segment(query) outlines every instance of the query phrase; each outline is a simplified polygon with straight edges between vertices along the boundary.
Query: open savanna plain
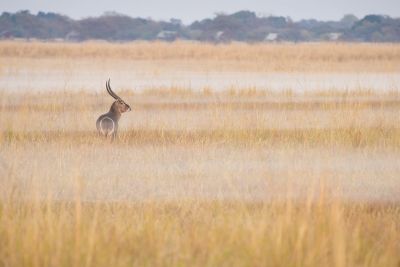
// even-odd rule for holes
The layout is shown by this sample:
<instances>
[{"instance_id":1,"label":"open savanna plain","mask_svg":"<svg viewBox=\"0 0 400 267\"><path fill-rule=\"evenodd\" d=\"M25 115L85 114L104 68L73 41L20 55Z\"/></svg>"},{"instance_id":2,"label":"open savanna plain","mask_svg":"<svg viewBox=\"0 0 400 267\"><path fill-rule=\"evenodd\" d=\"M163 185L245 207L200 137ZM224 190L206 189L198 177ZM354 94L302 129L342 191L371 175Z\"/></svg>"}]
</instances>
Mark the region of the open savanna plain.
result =
<instances>
[{"instance_id":1,"label":"open savanna plain","mask_svg":"<svg viewBox=\"0 0 400 267\"><path fill-rule=\"evenodd\" d=\"M94 42L76 44L25 42L0 42L0 266L400 266L400 46L391 44L229 44L217 45L182 42L113 44ZM95 124L97 117L108 110L113 100L105 92L105 82L110 76L113 89L132 107L132 111L123 115L120 122L119 138L113 142L96 135Z\"/></svg>"}]
</instances>

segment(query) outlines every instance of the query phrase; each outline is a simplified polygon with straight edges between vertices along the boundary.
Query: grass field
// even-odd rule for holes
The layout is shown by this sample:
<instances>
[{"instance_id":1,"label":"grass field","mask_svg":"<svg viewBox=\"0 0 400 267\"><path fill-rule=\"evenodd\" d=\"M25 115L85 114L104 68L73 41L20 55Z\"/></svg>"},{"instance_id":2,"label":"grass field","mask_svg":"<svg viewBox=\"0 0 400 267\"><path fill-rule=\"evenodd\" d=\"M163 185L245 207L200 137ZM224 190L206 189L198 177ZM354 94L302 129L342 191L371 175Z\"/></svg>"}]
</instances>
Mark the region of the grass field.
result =
<instances>
[{"instance_id":1,"label":"grass field","mask_svg":"<svg viewBox=\"0 0 400 267\"><path fill-rule=\"evenodd\" d=\"M138 71L128 66L143 65L142 76L184 67L201 76L205 73L221 75L235 71L236 75L248 73L334 73L397 73L400 68L400 45L335 44L207 45L180 42L171 44L157 43L112 44L102 43L68 44L0 42L0 266L400 266L400 97L396 83L389 92L360 87L355 90L319 90L299 92L290 88L280 91L239 85L219 90L211 87L195 90L163 82L163 86L146 87L139 91L132 86L112 86L132 108L132 112L123 115L120 122L120 137L114 142L100 138L95 131L95 120L108 110L112 101L103 88L108 70L129 68L122 76ZM106 76L99 84L99 90L93 91L81 80L78 88L67 86L62 90L28 90L19 83L19 77L28 80L35 75L63 84L78 78L81 69L87 77ZM51 76L53 69L64 75Z\"/></svg>"},{"instance_id":2,"label":"grass field","mask_svg":"<svg viewBox=\"0 0 400 267\"><path fill-rule=\"evenodd\" d=\"M293 71L297 72L312 71L399 71L400 53L400 47L395 44L352 44L330 43L302 44L248 44L242 43L217 45L191 42L157 43L139 42L109 45L109 43L91 42L80 44L9 42L2 41L0 45L0 53L3 59L18 65L25 59L35 59L41 61L57 58L62 59L58 64L62 64L72 59L81 61L87 59L105 63L113 63L117 65L122 62L133 61L166 61L182 63L194 63L188 67L204 70L204 64L210 63L206 66L212 70L233 69L245 72L252 71Z\"/></svg>"}]
</instances>

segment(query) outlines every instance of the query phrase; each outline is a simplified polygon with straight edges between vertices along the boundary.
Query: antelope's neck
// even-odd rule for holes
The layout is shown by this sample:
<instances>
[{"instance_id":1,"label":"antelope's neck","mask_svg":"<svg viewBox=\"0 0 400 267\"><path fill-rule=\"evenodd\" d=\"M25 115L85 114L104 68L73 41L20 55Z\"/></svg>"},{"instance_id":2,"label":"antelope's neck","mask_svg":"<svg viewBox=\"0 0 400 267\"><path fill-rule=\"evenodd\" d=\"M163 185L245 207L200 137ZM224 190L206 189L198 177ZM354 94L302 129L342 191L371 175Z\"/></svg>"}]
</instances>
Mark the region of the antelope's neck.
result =
<instances>
[{"instance_id":1,"label":"antelope's neck","mask_svg":"<svg viewBox=\"0 0 400 267\"><path fill-rule=\"evenodd\" d=\"M111 107L110 112L109 110L110 117L116 121L120 121L119 120L121 116L121 113L115 110Z\"/></svg>"}]
</instances>

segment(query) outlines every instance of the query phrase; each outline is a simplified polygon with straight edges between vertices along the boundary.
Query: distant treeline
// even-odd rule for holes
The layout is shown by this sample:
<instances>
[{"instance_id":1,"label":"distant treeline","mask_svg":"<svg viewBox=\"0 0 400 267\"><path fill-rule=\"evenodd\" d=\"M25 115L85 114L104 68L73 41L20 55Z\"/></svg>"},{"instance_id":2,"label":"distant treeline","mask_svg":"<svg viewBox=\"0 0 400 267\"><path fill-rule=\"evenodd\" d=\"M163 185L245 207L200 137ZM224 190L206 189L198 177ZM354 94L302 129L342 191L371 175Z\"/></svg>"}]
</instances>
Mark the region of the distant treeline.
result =
<instances>
[{"instance_id":1,"label":"distant treeline","mask_svg":"<svg viewBox=\"0 0 400 267\"><path fill-rule=\"evenodd\" d=\"M351 15L345 15L340 21L320 21L313 19L294 21L287 17L273 16L261 17L250 11L240 11L233 14L219 14L212 18L196 21L189 25L184 25L179 19L172 19L168 21L156 21L151 19L135 18L112 12L106 13L99 17L94 17L75 20L61 14L40 12L35 15L26 10L15 13L3 12L0 17L0 39L15 39L19 38L28 39L79 41L98 39L112 41L155 40L173 41L177 39L216 42L242 41L247 42L270 42L287 41L294 42L317 41L342 41L365 42L400 42L400 19L379 15L368 15L361 19Z\"/></svg>"}]
</instances>

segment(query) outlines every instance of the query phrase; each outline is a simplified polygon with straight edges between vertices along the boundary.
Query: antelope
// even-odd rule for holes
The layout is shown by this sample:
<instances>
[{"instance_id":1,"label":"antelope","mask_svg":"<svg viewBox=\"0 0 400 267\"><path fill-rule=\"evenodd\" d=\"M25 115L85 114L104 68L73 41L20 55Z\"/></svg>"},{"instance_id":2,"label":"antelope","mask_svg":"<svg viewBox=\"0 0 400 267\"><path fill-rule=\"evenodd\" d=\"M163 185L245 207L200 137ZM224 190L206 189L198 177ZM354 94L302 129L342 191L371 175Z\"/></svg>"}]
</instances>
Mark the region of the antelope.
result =
<instances>
[{"instance_id":1,"label":"antelope","mask_svg":"<svg viewBox=\"0 0 400 267\"><path fill-rule=\"evenodd\" d=\"M113 92L110 86L110 78L106 83L106 91L116 100L112 104L110 108L109 112L102 115L97 119L96 123L96 127L100 135L104 135L106 138L111 135L113 141L117 136L118 126L118 122L122 114L123 113L131 110L130 106L123 101L118 95Z\"/></svg>"}]
</instances>

